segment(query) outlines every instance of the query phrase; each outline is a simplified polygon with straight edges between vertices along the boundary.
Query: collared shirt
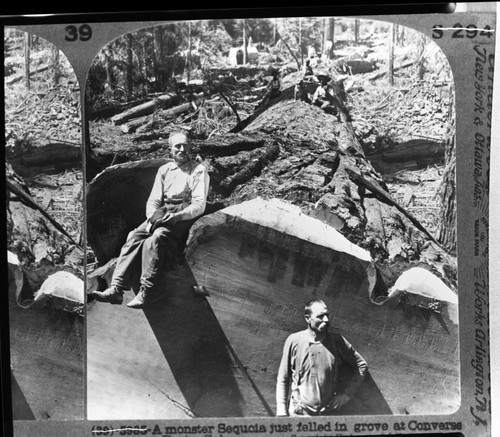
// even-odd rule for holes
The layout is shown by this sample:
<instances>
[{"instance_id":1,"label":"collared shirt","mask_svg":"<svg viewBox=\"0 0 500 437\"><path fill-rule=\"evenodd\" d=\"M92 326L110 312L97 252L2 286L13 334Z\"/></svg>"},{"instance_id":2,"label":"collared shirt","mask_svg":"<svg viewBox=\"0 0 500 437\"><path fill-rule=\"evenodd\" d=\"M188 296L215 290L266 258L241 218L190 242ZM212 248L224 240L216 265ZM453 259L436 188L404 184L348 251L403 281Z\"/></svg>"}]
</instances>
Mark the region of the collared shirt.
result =
<instances>
[{"instance_id":1,"label":"collared shirt","mask_svg":"<svg viewBox=\"0 0 500 437\"><path fill-rule=\"evenodd\" d=\"M184 168L180 168L174 161L165 164L159 168L150 195L146 204L146 217L149 219L158 208L168 203L182 203L182 210L179 212L180 216L180 220L189 220L197 217L204 212L209 188L209 177L208 172L204 165L192 162Z\"/></svg>"},{"instance_id":2,"label":"collared shirt","mask_svg":"<svg viewBox=\"0 0 500 437\"><path fill-rule=\"evenodd\" d=\"M341 335L328 333L323 341L319 342L314 340L308 329L290 335L286 340L278 374L276 391L277 403L277 415L284 415L288 413L288 397L291 390L295 398L301 403L314 409L318 409L325 406L332 401L338 384L340 363L345 362L358 370L346 389L344 393L351 397L362 381L367 371L366 363L359 353L355 351L351 344Z\"/></svg>"}]
</instances>

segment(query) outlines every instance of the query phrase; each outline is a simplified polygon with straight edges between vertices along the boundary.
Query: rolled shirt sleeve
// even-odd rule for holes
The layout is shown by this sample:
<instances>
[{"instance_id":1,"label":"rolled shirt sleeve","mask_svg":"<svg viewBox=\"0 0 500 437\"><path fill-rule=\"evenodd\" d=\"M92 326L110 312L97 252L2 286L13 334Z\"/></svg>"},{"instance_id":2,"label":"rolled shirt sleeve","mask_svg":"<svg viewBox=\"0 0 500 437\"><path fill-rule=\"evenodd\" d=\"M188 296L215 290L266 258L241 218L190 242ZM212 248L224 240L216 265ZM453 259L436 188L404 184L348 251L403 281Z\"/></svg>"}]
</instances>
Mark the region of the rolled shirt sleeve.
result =
<instances>
[{"instance_id":1,"label":"rolled shirt sleeve","mask_svg":"<svg viewBox=\"0 0 500 437\"><path fill-rule=\"evenodd\" d=\"M276 416L284 416L288 415L288 401L292 372L292 351L291 353L292 346L291 335L286 341L283 350L282 358L280 364L277 378L276 393L276 403L277 405Z\"/></svg>"},{"instance_id":2,"label":"rolled shirt sleeve","mask_svg":"<svg viewBox=\"0 0 500 437\"><path fill-rule=\"evenodd\" d=\"M341 352L342 358L344 360L355 370L354 374L344 392L348 397L353 397L356 392L363 381L367 373L368 369L367 363L364 359L343 336L339 336L341 337L339 348Z\"/></svg>"},{"instance_id":3,"label":"rolled shirt sleeve","mask_svg":"<svg viewBox=\"0 0 500 437\"><path fill-rule=\"evenodd\" d=\"M164 170L161 166L156 175L152 189L150 195L146 204L146 217L148 220L152 216L155 211L163 205L163 184Z\"/></svg>"}]
</instances>

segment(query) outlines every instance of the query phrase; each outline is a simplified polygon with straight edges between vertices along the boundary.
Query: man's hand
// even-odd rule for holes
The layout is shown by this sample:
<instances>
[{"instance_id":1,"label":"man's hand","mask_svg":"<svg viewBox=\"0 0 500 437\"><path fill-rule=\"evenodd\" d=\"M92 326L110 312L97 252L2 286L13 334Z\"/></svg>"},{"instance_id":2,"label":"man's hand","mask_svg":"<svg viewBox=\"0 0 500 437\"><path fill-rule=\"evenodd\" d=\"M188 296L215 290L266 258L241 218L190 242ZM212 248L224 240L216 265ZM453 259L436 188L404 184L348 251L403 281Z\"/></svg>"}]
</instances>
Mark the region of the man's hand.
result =
<instances>
[{"instance_id":1,"label":"man's hand","mask_svg":"<svg viewBox=\"0 0 500 437\"><path fill-rule=\"evenodd\" d=\"M162 220L162 225L164 226L173 225L178 222L180 218L178 214L174 213L167 213L163 219Z\"/></svg>"},{"instance_id":2,"label":"man's hand","mask_svg":"<svg viewBox=\"0 0 500 437\"><path fill-rule=\"evenodd\" d=\"M180 221L180 218L178 214L169 212L166 212L164 216L163 217L156 220L152 225L150 232L152 233L156 229L159 227L164 226L164 227L171 226Z\"/></svg>"},{"instance_id":3,"label":"man's hand","mask_svg":"<svg viewBox=\"0 0 500 437\"><path fill-rule=\"evenodd\" d=\"M332 408L335 410L339 409L340 408L347 403L350 399L350 397L344 394L339 394L341 395L335 395L331 404Z\"/></svg>"}]
</instances>

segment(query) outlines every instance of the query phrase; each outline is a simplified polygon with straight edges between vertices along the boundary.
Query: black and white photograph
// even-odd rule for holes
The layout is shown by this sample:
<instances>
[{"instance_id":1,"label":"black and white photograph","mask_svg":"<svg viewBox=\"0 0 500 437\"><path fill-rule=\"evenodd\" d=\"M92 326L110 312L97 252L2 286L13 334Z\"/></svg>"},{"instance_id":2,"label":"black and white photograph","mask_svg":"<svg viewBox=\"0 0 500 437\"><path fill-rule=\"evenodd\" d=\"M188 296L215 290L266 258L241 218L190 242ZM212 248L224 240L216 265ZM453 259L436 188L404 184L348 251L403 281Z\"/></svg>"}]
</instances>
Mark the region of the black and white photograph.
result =
<instances>
[{"instance_id":1,"label":"black and white photograph","mask_svg":"<svg viewBox=\"0 0 500 437\"><path fill-rule=\"evenodd\" d=\"M495 40L495 12L468 9L466 3L454 13L358 16L342 14L276 13L164 14L156 19L15 25L4 26L5 145L7 218L9 365L14 435L191 435L229 437L236 435L410 435L430 433L471 436L491 436L491 405L489 285L489 186Z\"/></svg>"},{"instance_id":2,"label":"black and white photograph","mask_svg":"<svg viewBox=\"0 0 500 437\"><path fill-rule=\"evenodd\" d=\"M454 169L454 84L447 58L432 40L409 28L380 21L330 17L175 22L127 33L104 48L91 66L86 88L90 126L90 158L87 162L87 239L97 270L89 263L89 277L99 290L90 290L87 311L88 410L90 419L217 417L271 416L277 414L276 381L286 338L295 331L315 332L304 318L304 306L310 299L322 299L329 308L331 329L351 344L369 364L350 373L351 356L339 357L320 341L329 362L317 362L321 376L315 376L312 343L288 358L306 360L282 376L283 396L298 395L297 402L313 415L333 402L358 378L363 379L337 414L422 414L455 412L459 405L458 307L456 284Z\"/></svg>"}]
</instances>

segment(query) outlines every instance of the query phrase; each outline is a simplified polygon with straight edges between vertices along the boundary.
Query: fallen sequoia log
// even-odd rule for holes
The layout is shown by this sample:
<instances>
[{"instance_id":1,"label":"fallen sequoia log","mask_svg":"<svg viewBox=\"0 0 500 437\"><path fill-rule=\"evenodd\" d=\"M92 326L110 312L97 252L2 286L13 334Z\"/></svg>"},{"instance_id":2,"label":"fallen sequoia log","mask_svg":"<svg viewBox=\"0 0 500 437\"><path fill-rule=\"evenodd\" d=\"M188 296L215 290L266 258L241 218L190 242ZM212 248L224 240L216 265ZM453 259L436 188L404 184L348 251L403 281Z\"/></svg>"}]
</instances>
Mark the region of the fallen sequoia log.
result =
<instances>
[{"instance_id":1,"label":"fallen sequoia log","mask_svg":"<svg viewBox=\"0 0 500 437\"><path fill-rule=\"evenodd\" d=\"M12 400L12 415L14 420L80 420L85 417L84 404L84 330L84 282L70 271L57 271L46 278L39 289L34 291L23 268L16 255L9 251L8 256L10 349Z\"/></svg>"},{"instance_id":2,"label":"fallen sequoia log","mask_svg":"<svg viewBox=\"0 0 500 437\"><path fill-rule=\"evenodd\" d=\"M367 251L351 243L336 230L285 202L256 199L220 210L200 218L192 228L186 251L187 261L172 272L164 272L154 293L163 297L142 312L91 302L88 309L89 325L88 340L89 373L88 398L90 419L124 419L140 412L140 416L169 418L272 415L275 410L275 382L283 344L288 334L304 328L302 309L308 298L319 297L325 300L334 314L334 329L347 337L369 362L370 374L357 395L339 414L450 414L459 406L458 316L457 295L430 271L419 267L406 271L390 290L381 289L376 265ZM90 289L103 288L109 284L113 261L90 275ZM209 297L196 296L193 292L195 285L208 291ZM133 291L126 291L126 300L133 297ZM345 368L342 379L347 381L349 374ZM181 328L187 322L189 330ZM120 367L115 365L119 355Z\"/></svg>"},{"instance_id":3,"label":"fallen sequoia log","mask_svg":"<svg viewBox=\"0 0 500 437\"><path fill-rule=\"evenodd\" d=\"M10 347L13 417L19 420L42 419L63 420L84 418L84 312L83 251L63 227L34 202L21 178L7 164L7 238L8 258Z\"/></svg>"},{"instance_id":4,"label":"fallen sequoia log","mask_svg":"<svg viewBox=\"0 0 500 437\"><path fill-rule=\"evenodd\" d=\"M452 413L459 405L458 320L457 295L429 270L416 267L405 272L390 290L381 290L376 267L368 252L351 243L331 227L301 213L300 209L278 201L264 201L257 199L227 208L201 218L193 226L187 246L186 256L197 283L208 290L210 304L236 353L248 369L269 404L274 406L274 384L284 342L288 334L304 328L302 309L307 300L316 297L323 298L332 311L334 328L348 339L369 363L370 376L356 397L343 409L342 414L407 414ZM428 369L425 380L420 377L424 368Z\"/></svg>"},{"instance_id":5,"label":"fallen sequoia log","mask_svg":"<svg viewBox=\"0 0 500 437\"><path fill-rule=\"evenodd\" d=\"M131 119L153 113L158 108L171 106L177 102L178 98L177 94L173 93L168 93L164 95L159 96L152 100L135 106L121 113L115 115L110 119L114 124L119 125L124 123Z\"/></svg>"},{"instance_id":6,"label":"fallen sequoia log","mask_svg":"<svg viewBox=\"0 0 500 437\"><path fill-rule=\"evenodd\" d=\"M140 417L149 418L248 416L272 415L275 410L275 383L283 343L288 334L304 327L303 304L312 297L322 297L333 311L335 329L344 334L368 361L370 374L359 393L340 414L449 414L460 405L456 263L422 225L392 200L384 182L366 158L350 124L346 108L338 118L304 102L293 102L293 90L287 88L278 99L271 101L229 133L195 143L194 152L201 155L210 172L212 189L210 209L194 223L185 250L185 260L173 271L165 271L154 292L161 299L142 312L95 302L88 303L89 419L135 418L141 405ZM144 207L157 167L166 160L146 160L109 167L92 181L87 192L89 245L95 252L99 268L89 274L87 292L108 286L115 259L128 232L144 219ZM192 287L208 291L209 297L195 294ZM138 287L137 282L124 298L129 300ZM110 330L117 335L102 334Z\"/></svg>"},{"instance_id":7,"label":"fallen sequoia log","mask_svg":"<svg viewBox=\"0 0 500 437\"><path fill-rule=\"evenodd\" d=\"M366 153L367 157L377 171L384 174L391 173L407 169L421 169L437 163L442 164L444 163L445 150L442 142L425 139L416 139L405 142L396 144L381 151L372 151Z\"/></svg>"},{"instance_id":8,"label":"fallen sequoia log","mask_svg":"<svg viewBox=\"0 0 500 437\"><path fill-rule=\"evenodd\" d=\"M39 175L41 173L52 173L81 167L82 150L80 144L66 143L49 143L30 147L24 147L19 150L9 150L7 158L16 172L24 177L31 177Z\"/></svg>"},{"instance_id":9,"label":"fallen sequoia log","mask_svg":"<svg viewBox=\"0 0 500 437\"><path fill-rule=\"evenodd\" d=\"M164 119L172 118L177 116L196 106L193 102L187 102L169 109L162 110L157 112L153 115L147 115L140 117L134 118L127 122L121 125L120 128L123 133L130 133L134 132L137 128L144 125L150 121L152 121L154 117L158 117Z\"/></svg>"}]
</instances>

